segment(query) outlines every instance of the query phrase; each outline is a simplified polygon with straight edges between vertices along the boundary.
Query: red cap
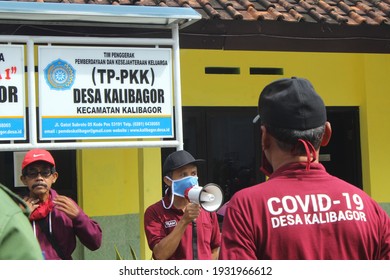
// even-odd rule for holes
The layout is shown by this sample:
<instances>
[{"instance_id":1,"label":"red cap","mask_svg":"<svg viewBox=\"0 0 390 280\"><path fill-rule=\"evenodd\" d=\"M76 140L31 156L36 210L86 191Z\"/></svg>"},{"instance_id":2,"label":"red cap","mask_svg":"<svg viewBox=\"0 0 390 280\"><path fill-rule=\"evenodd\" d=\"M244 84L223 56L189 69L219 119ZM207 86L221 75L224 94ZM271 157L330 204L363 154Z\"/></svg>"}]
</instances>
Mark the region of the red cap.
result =
<instances>
[{"instance_id":1,"label":"red cap","mask_svg":"<svg viewBox=\"0 0 390 280\"><path fill-rule=\"evenodd\" d=\"M44 161L54 166L55 166L55 162L52 156L47 150L39 149L33 149L26 153L26 154L23 160L22 165L22 170L27 166L34 162L40 161Z\"/></svg>"}]
</instances>

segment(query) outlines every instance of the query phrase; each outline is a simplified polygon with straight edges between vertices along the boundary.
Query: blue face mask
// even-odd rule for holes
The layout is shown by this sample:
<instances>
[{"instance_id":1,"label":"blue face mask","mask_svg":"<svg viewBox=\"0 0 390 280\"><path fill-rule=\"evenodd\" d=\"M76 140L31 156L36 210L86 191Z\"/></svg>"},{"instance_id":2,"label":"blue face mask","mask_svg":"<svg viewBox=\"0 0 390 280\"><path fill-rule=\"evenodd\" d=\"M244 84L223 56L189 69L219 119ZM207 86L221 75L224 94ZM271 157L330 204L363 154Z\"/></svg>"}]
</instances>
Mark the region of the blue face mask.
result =
<instances>
[{"instance_id":1,"label":"blue face mask","mask_svg":"<svg viewBox=\"0 0 390 280\"><path fill-rule=\"evenodd\" d=\"M172 180L169 178L172 182L172 193L178 196L185 197L185 191L189 188L191 188L198 185L198 177L196 176L190 176L177 180Z\"/></svg>"},{"instance_id":2,"label":"blue face mask","mask_svg":"<svg viewBox=\"0 0 390 280\"><path fill-rule=\"evenodd\" d=\"M181 197L185 197L186 191L186 190L195 186L198 186L198 177L196 176L189 176L181 179L175 180L170 179L172 178L167 177L172 183L171 190L172 188L172 194L171 202L169 207L166 207L164 202L163 200L163 204L164 208L169 209L173 205L173 201L174 195L180 196Z\"/></svg>"}]
</instances>

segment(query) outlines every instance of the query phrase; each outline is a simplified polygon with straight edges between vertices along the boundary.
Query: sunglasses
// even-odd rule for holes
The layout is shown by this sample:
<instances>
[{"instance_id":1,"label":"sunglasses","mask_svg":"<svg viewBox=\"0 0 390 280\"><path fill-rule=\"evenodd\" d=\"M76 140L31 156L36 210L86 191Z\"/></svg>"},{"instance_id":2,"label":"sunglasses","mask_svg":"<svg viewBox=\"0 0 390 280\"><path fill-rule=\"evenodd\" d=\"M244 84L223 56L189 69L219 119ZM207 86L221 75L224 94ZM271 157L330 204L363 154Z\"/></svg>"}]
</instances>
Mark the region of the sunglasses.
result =
<instances>
[{"instance_id":1,"label":"sunglasses","mask_svg":"<svg viewBox=\"0 0 390 280\"><path fill-rule=\"evenodd\" d=\"M31 179L33 179L37 178L39 174L44 178L47 178L53 174L53 170L51 169L45 169L40 171L36 170L30 170L26 171L25 176Z\"/></svg>"}]
</instances>

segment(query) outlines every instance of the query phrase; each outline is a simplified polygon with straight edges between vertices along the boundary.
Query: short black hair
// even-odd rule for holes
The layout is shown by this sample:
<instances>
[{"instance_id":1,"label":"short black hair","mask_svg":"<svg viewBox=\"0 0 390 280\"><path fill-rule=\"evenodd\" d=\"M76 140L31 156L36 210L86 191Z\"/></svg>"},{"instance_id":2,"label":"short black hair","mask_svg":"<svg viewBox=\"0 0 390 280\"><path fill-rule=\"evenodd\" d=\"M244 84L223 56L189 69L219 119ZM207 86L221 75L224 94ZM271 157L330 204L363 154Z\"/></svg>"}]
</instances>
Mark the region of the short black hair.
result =
<instances>
[{"instance_id":1,"label":"short black hair","mask_svg":"<svg viewBox=\"0 0 390 280\"><path fill-rule=\"evenodd\" d=\"M268 133L276 139L278 147L284 151L293 153L295 155L306 155L306 151L303 145L299 145L298 139L306 140L311 143L317 151L320 147L325 130L325 125L310 129L306 130L299 130L280 128L273 127L268 125L264 125L266 128Z\"/></svg>"}]
</instances>

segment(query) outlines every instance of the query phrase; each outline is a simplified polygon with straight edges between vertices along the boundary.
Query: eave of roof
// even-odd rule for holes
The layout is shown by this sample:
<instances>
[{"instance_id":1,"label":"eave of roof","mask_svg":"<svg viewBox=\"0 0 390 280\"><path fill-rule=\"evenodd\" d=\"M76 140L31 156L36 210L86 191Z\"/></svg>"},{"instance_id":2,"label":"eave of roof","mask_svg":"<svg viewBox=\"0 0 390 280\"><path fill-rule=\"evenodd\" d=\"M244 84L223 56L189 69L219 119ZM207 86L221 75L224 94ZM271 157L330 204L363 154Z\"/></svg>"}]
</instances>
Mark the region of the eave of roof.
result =
<instances>
[{"instance_id":1,"label":"eave of roof","mask_svg":"<svg viewBox=\"0 0 390 280\"><path fill-rule=\"evenodd\" d=\"M35 2L7 1L0 1L0 20L24 23L42 23L46 24L51 23L62 23L70 25L89 24L102 26L106 25L119 24L129 27L129 26L155 28L169 28L175 24L182 26L202 18L196 11L189 7L188 8L136 6L100 5L92 5L78 4L66 5L62 3L54 3L44 4Z\"/></svg>"}]
</instances>

